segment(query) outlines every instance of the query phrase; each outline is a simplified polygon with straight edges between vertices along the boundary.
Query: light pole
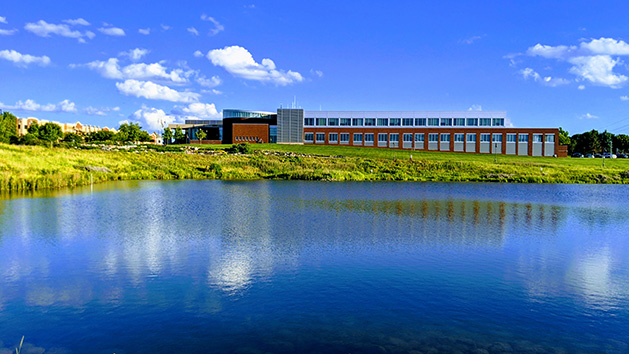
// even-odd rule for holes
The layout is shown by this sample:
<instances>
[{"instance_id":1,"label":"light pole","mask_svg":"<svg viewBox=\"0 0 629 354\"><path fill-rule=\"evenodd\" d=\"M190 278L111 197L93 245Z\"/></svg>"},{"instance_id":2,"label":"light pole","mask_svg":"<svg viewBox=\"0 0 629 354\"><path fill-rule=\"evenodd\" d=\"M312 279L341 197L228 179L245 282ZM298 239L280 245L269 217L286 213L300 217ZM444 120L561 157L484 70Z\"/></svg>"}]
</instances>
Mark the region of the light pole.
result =
<instances>
[{"instance_id":1,"label":"light pole","mask_svg":"<svg viewBox=\"0 0 629 354\"><path fill-rule=\"evenodd\" d=\"M494 163L497 163L497 154L496 156L497 150L497 142L494 142Z\"/></svg>"}]
</instances>

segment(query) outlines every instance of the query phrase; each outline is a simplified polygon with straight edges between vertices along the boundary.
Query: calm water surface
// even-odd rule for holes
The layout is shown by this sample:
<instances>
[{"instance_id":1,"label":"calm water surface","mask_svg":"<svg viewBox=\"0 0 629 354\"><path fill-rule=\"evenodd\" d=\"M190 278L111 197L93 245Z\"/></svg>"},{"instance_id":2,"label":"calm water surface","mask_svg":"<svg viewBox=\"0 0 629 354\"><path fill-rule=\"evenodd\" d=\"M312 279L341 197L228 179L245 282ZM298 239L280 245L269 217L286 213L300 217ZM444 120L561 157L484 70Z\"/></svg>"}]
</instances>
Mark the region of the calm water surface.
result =
<instances>
[{"instance_id":1,"label":"calm water surface","mask_svg":"<svg viewBox=\"0 0 629 354\"><path fill-rule=\"evenodd\" d=\"M180 182L132 182L102 185L67 192L0 199L0 353L10 350L25 335L25 353L245 353L619 353L629 353L629 186L402 183L336 183L184 181Z\"/></svg>"}]
</instances>

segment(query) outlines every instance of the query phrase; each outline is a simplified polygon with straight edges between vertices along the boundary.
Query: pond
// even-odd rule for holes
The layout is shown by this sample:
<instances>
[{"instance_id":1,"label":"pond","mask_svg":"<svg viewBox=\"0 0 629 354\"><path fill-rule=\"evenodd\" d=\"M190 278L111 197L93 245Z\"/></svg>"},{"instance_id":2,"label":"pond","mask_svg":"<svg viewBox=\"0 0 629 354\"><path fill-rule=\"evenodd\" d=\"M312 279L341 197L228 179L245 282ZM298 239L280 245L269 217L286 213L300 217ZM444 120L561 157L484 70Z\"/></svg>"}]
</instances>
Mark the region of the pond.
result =
<instances>
[{"instance_id":1,"label":"pond","mask_svg":"<svg viewBox=\"0 0 629 354\"><path fill-rule=\"evenodd\" d=\"M629 353L629 186L424 183L366 183L181 181L173 182L116 182L68 191L9 197L0 200L0 352L11 351L24 335L24 353L416 353Z\"/></svg>"}]
</instances>

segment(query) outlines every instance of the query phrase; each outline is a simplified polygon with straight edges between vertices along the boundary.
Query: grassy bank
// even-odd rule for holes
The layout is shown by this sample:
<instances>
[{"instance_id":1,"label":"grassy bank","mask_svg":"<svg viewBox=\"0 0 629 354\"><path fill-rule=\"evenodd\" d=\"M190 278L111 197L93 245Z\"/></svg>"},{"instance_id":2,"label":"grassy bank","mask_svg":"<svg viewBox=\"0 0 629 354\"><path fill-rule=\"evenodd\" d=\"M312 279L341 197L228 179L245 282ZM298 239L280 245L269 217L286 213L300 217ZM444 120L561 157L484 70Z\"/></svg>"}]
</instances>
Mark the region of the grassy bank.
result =
<instances>
[{"instance_id":1,"label":"grassy bank","mask_svg":"<svg viewBox=\"0 0 629 354\"><path fill-rule=\"evenodd\" d=\"M553 183L629 183L629 160L606 160L604 168L602 159L543 158L446 153L417 152L369 148L286 145L254 145L255 152L247 155L228 154L222 151L226 146L204 146L192 153L151 151L112 151L33 147L0 144L0 191L49 189L76 186L115 180L176 179L225 179L230 180L273 179L355 181L401 180L406 181L447 181Z\"/></svg>"}]
</instances>

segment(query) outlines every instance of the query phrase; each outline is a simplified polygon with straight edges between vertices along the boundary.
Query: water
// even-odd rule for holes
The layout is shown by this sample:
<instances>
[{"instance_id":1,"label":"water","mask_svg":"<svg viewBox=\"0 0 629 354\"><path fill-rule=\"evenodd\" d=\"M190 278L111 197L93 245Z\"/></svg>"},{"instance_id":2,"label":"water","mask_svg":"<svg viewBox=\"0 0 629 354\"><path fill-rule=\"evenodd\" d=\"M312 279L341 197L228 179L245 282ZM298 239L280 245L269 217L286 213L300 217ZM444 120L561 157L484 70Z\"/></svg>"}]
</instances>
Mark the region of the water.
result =
<instances>
[{"instance_id":1,"label":"water","mask_svg":"<svg viewBox=\"0 0 629 354\"><path fill-rule=\"evenodd\" d=\"M0 202L0 342L0 354L12 350L24 334L26 343L24 353L273 353L628 353L629 345L629 186L402 183L339 183L186 181L113 183L69 191L6 198Z\"/></svg>"}]
</instances>

